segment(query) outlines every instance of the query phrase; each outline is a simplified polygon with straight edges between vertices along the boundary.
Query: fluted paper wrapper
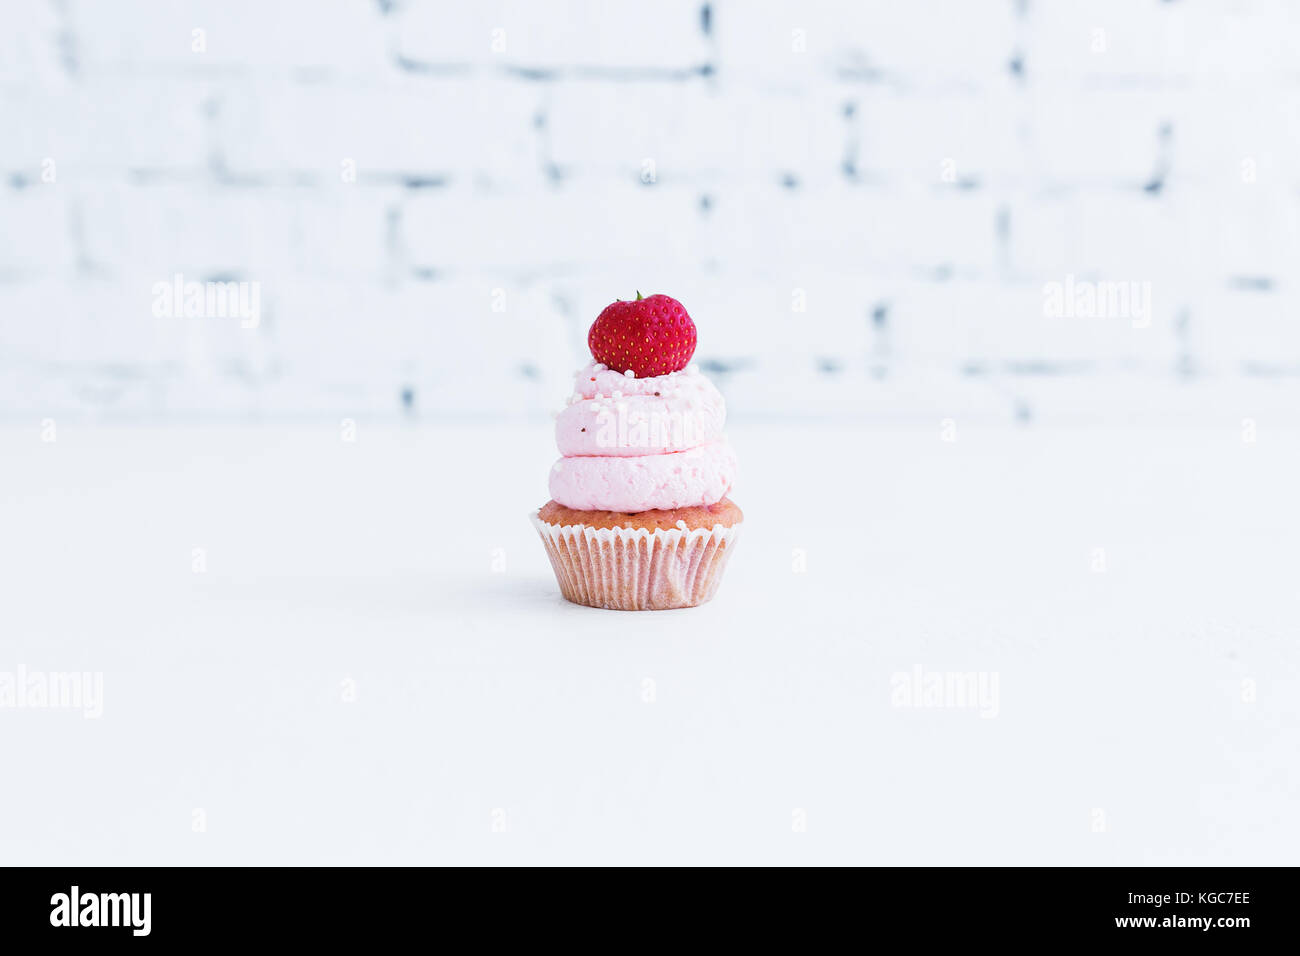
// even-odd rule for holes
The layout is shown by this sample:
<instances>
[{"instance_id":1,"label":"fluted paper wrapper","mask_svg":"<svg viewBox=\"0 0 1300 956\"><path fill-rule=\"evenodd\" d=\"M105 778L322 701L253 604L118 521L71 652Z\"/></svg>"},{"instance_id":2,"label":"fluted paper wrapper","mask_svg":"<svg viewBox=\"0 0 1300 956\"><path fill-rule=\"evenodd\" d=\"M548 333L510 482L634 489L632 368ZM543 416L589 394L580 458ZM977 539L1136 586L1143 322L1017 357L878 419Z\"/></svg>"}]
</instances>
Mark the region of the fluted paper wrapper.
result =
<instances>
[{"instance_id":1,"label":"fluted paper wrapper","mask_svg":"<svg viewBox=\"0 0 1300 956\"><path fill-rule=\"evenodd\" d=\"M545 546L564 598L572 602L592 607L620 610L658 610L698 606L710 600L716 591L739 532L740 524L690 530L599 529L581 525L551 525L541 520L535 511L531 516Z\"/></svg>"}]
</instances>

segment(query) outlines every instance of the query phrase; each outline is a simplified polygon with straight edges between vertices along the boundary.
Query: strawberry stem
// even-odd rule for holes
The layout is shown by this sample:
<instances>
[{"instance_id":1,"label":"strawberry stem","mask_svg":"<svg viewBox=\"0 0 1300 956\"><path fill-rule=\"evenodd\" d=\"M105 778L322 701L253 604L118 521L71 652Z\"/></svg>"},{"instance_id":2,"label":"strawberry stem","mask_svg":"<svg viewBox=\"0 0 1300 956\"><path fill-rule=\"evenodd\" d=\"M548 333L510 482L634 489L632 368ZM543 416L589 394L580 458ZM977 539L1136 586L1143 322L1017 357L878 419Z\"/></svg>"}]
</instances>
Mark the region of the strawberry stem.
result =
<instances>
[{"instance_id":1,"label":"strawberry stem","mask_svg":"<svg viewBox=\"0 0 1300 956\"><path fill-rule=\"evenodd\" d=\"M635 302L636 301L642 301L643 297L639 291L638 289L637 293Z\"/></svg>"}]
</instances>

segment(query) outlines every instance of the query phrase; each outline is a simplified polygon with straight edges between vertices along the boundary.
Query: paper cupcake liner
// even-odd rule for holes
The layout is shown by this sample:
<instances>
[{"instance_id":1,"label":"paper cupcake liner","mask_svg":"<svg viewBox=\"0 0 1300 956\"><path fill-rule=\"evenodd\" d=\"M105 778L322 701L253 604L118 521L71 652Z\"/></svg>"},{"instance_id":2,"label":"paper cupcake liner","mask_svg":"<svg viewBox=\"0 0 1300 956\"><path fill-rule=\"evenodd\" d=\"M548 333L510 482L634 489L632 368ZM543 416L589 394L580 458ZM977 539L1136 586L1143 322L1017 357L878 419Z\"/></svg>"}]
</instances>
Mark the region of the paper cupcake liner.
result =
<instances>
[{"instance_id":1,"label":"paper cupcake liner","mask_svg":"<svg viewBox=\"0 0 1300 956\"><path fill-rule=\"evenodd\" d=\"M740 525L685 530L613 529L598 529L583 525L551 525L541 520L536 511L530 516L545 546L563 596L571 602L592 607L620 610L658 610L696 606L710 600L716 591L739 532Z\"/></svg>"}]
</instances>

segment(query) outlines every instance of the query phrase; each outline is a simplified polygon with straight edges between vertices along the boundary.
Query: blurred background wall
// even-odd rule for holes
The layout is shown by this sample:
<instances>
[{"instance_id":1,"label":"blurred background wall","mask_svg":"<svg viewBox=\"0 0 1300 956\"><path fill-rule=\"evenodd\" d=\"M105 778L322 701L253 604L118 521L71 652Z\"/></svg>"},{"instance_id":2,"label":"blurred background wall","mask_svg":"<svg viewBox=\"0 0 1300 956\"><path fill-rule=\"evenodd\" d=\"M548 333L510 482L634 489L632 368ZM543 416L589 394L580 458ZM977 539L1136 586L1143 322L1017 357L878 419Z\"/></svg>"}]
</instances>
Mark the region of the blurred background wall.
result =
<instances>
[{"instance_id":1,"label":"blurred background wall","mask_svg":"<svg viewBox=\"0 0 1300 956\"><path fill-rule=\"evenodd\" d=\"M340 417L499 420L537 419L563 402L591 320L611 300L662 291L683 300L700 327L699 361L720 379L736 419L835 419L1237 423L1300 417L1296 268L1300 255L1300 5L1266 0L791 2L724 0L457 2L330 0L69 0L9 6L0 43L0 407L6 419L182 420ZM157 286L183 280L257 283L257 326L224 316L157 315ZM1054 313L1050 292L1091 283L1130 283L1149 294L1149 315Z\"/></svg>"}]
</instances>

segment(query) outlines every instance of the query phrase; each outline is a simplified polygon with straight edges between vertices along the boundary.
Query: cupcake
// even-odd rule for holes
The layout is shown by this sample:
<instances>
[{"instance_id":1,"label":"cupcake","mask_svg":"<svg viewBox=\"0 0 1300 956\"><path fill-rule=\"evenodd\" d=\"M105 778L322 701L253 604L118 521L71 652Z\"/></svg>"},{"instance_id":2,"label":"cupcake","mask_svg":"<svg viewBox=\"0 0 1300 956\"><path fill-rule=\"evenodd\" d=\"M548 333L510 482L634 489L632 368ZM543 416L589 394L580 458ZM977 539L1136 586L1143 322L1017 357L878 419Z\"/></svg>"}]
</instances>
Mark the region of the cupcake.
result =
<instances>
[{"instance_id":1,"label":"cupcake","mask_svg":"<svg viewBox=\"0 0 1300 956\"><path fill-rule=\"evenodd\" d=\"M696 327L680 303L665 295L611 303L595 321L587 338L594 360L579 371L567 407L557 416L555 434L561 457L552 468L549 481L550 501L532 515L565 598L580 605L620 610L654 610L696 606L713 598L742 524L743 512L727 498L735 479L736 458L724 435L725 403L715 386L690 361L696 346Z\"/></svg>"}]
</instances>

